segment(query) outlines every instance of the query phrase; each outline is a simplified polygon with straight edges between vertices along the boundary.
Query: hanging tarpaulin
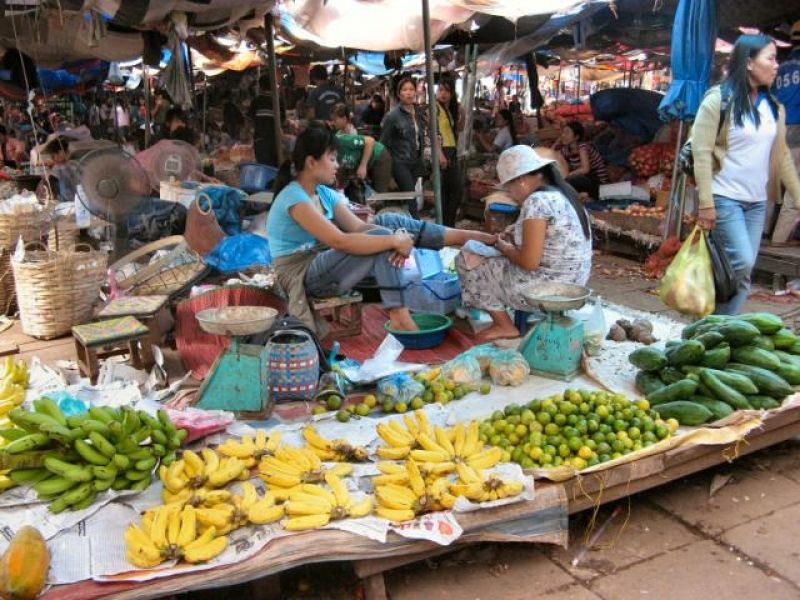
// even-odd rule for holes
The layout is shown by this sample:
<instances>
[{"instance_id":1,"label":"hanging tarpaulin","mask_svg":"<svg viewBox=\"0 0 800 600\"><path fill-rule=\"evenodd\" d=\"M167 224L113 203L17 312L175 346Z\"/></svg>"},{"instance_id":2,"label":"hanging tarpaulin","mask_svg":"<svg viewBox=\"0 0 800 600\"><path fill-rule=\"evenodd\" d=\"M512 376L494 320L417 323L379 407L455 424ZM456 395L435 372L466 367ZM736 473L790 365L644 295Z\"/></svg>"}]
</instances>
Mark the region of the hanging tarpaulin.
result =
<instances>
[{"instance_id":1,"label":"hanging tarpaulin","mask_svg":"<svg viewBox=\"0 0 800 600\"><path fill-rule=\"evenodd\" d=\"M392 68L387 68L385 59L386 55L382 52L356 52L348 57L348 62L368 75L381 76L389 74L396 70ZM424 55L418 54L404 55L401 60L401 64L403 69L407 68L413 64L418 63L424 59Z\"/></svg>"},{"instance_id":2,"label":"hanging tarpaulin","mask_svg":"<svg viewBox=\"0 0 800 600\"><path fill-rule=\"evenodd\" d=\"M532 52L525 55L525 62L530 90L530 99L531 108L537 109L544 105L544 100L539 87L539 75L536 60L535 52Z\"/></svg>"},{"instance_id":3,"label":"hanging tarpaulin","mask_svg":"<svg viewBox=\"0 0 800 600\"><path fill-rule=\"evenodd\" d=\"M172 15L173 21L168 38L168 47L171 53L170 59L162 74L162 80L167 91L174 104L187 108L192 105L192 92L188 74L188 59L180 32L185 29L186 15L181 13L177 13Z\"/></svg>"}]
</instances>

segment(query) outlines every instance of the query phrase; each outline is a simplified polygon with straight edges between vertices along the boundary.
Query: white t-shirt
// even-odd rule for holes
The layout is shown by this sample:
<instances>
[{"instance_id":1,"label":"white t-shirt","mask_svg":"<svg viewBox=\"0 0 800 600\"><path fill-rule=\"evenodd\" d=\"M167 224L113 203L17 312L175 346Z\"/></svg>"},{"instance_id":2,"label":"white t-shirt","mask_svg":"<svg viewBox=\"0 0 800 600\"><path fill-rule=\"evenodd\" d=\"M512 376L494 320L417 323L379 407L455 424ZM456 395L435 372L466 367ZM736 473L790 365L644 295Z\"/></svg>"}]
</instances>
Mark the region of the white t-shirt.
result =
<instances>
[{"instance_id":1,"label":"white t-shirt","mask_svg":"<svg viewBox=\"0 0 800 600\"><path fill-rule=\"evenodd\" d=\"M757 130L752 119L745 117L742 127L736 126L732 121L728 135L728 147L719 172L715 174L712 184L712 193L743 202L766 202L769 176L769 165L771 152L777 132L777 123L769 102L764 98L759 97L757 107L761 123Z\"/></svg>"},{"instance_id":2,"label":"white t-shirt","mask_svg":"<svg viewBox=\"0 0 800 600\"><path fill-rule=\"evenodd\" d=\"M117 124L118 127L130 127L130 119L128 113L122 105L116 105L115 109Z\"/></svg>"},{"instance_id":3,"label":"white t-shirt","mask_svg":"<svg viewBox=\"0 0 800 600\"><path fill-rule=\"evenodd\" d=\"M509 148L513 145L513 140L508 125L498 131L493 141L493 145L501 151L501 152Z\"/></svg>"}]
</instances>

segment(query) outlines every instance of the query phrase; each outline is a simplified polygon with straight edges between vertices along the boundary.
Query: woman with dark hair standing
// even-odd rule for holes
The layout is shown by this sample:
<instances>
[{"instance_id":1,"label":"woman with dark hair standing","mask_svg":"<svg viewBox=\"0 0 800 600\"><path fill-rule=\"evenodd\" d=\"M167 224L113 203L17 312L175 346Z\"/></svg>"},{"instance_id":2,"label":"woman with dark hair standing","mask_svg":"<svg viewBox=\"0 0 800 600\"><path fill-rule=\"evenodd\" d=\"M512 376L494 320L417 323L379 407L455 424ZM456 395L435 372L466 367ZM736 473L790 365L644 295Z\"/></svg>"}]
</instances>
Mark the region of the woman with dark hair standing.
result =
<instances>
[{"instance_id":1,"label":"woman with dark hair standing","mask_svg":"<svg viewBox=\"0 0 800 600\"><path fill-rule=\"evenodd\" d=\"M398 80L395 91L399 104L388 113L384 119L380 141L390 151L393 162L393 177L400 191L410 192L415 190L417 180L423 173L423 155L425 128L421 111L415 106L416 86L413 79L406 74ZM418 214L416 202L411 200L408 207L411 215L416 218Z\"/></svg>"},{"instance_id":2,"label":"woman with dark hair standing","mask_svg":"<svg viewBox=\"0 0 800 600\"><path fill-rule=\"evenodd\" d=\"M367 276L373 276L378 283L384 307L388 310L391 326L398 330L413 330L417 327L403 301L401 269L414 246L439 249L446 245L461 245L471 239L493 244L496 238L486 233L456 230L430 223L425 223L397 214L378 215L373 224L365 223L351 212L344 197L328 186L334 182L338 165L336 155L336 141L334 132L323 124L313 124L297 137L291 160L282 163L275 180L275 196L267 221L267 232L278 281L289 296L289 313L301 319L309 327L314 328L313 314L309 305L309 297L328 297L346 293Z\"/></svg>"},{"instance_id":3,"label":"woman with dark hair standing","mask_svg":"<svg viewBox=\"0 0 800 600\"><path fill-rule=\"evenodd\" d=\"M459 107L453 81L449 79L442 79L439 83L437 98L438 131L440 144L439 157L442 178L443 224L450 227L455 226L456 217L462 196L461 173L458 163L457 138L459 115Z\"/></svg>"},{"instance_id":4,"label":"woman with dark hair standing","mask_svg":"<svg viewBox=\"0 0 800 600\"><path fill-rule=\"evenodd\" d=\"M569 170L566 180L579 192L587 193L592 199L599 199L599 185L609 182L606 164L596 147L591 143L584 141L585 131L583 125L577 121L570 121L563 127L560 139L556 146L568 164Z\"/></svg>"},{"instance_id":5,"label":"woman with dark hair standing","mask_svg":"<svg viewBox=\"0 0 800 600\"><path fill-rule=\"evenodd\" d=\"M727 78L721 84L710 89L700 105L691 134L694 169L699 201L698 223L704 229L713 233L724 246L739 284L737 293L729 302L716 304L717 314L738 314L746 301L751 284L751 276L758 254L765 223L767 201L778 199L784 184L796 207L800 202L800 182L786 142L785 109L769 91L777 73L776 46L771 37L763 35L742 35L737 39L730 59Z\"/></svg>"}]
</instances>

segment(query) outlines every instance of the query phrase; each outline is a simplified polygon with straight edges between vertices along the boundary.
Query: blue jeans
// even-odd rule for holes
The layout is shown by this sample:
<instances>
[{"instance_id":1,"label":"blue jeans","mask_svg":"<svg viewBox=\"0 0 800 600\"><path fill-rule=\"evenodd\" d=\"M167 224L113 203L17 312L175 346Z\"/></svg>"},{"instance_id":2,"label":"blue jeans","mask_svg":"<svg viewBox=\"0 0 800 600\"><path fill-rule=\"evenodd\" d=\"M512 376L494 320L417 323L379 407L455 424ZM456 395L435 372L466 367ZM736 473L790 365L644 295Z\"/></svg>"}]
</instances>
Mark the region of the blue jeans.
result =
<instances>
[{"instance_id":1,"label":"blue jeans","mask_svg":"<svg viewBox=\"0 0 800 600\"><path fill-rule=\"evenodd\" d=\"M404 306L403 295L404 282L402 276L402 270L393 266L389 261L392 250L371 255L353 255L335 250L327 250L317 255L313 260L307 272L304 283L307 294L313 297L328 297L341 295L353 289L361 280L370 275L374 277L380 289L382 304L387 308L398 308ZM392 235L396 229L404 229L415 238L415 246L433 249L441 249L444 245L445 228L440 225L419 221L397 213L386 213L376 217L374 223L377 227L366 232L371 235Z\"/></svg>"},{"instance_id":2,"label":"blue jeans","mask_svg":"<svg viewBox=\"0 0 800 600\"><path fill-rule=\"evenodd\" d=\"M766 202L746 202L734 200L726 197L715 195L716 225L713 233L724 246L737 280L737 292L727 303L717 303L715 313L732 315L740 313L747 299L751 284L751 275L757 259L765 223L766 211Z\"/></svg>"}]
</instances>

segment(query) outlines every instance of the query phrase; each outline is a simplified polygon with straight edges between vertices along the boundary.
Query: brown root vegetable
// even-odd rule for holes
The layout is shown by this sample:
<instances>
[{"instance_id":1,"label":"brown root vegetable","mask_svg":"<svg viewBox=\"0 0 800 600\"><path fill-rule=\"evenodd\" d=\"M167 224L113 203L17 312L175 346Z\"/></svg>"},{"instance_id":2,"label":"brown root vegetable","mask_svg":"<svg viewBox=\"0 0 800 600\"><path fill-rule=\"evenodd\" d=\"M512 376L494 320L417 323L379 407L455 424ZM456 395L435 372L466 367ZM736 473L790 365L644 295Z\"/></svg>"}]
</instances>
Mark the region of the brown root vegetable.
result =
<instances>
[{"instance_id":1,"label":"brown root vegetable","mask_svg":"<svg viewBox=\"0 0 800 600\"><path fill-rule=\"evenodd\" d=\"M617 323L611 325L609 332L607 336L607 339L617 342L625 341L628 339L625 330Z\"/></svg>"},{"instance_id":2,"label":"brown root vegetable","mask_svg":"<svg viewBox=\"0 0 800 600\"><path fill-rule=\"evenodd\" d=\"M646 345L650 345L658 341L653 335L648 333L637 340L639 342Z\"/></svg>"},{"instance_id":3,"label":"brown root vegetable","mask_svg":"<svg viewBox=\"0 0 800 600\"><path fill-rule=\"evenodd\" d=\"M617 326L618 324L625 332L627 337L630 338L631 330L633 326L629 320L621 319L616 322Z\"/></svg>"},{"instance_id":4,"label":"brown root vegetable","mask_svg":"<svg viewBox=\"0 0 800 600\"><path fill-rule=\"evenodd\" d=\"M633 323L633 327L638 327L646 330L651 333L653 332L653 325L650 321L643 319L636 319Z\"/></svg>"}]
</instances>

